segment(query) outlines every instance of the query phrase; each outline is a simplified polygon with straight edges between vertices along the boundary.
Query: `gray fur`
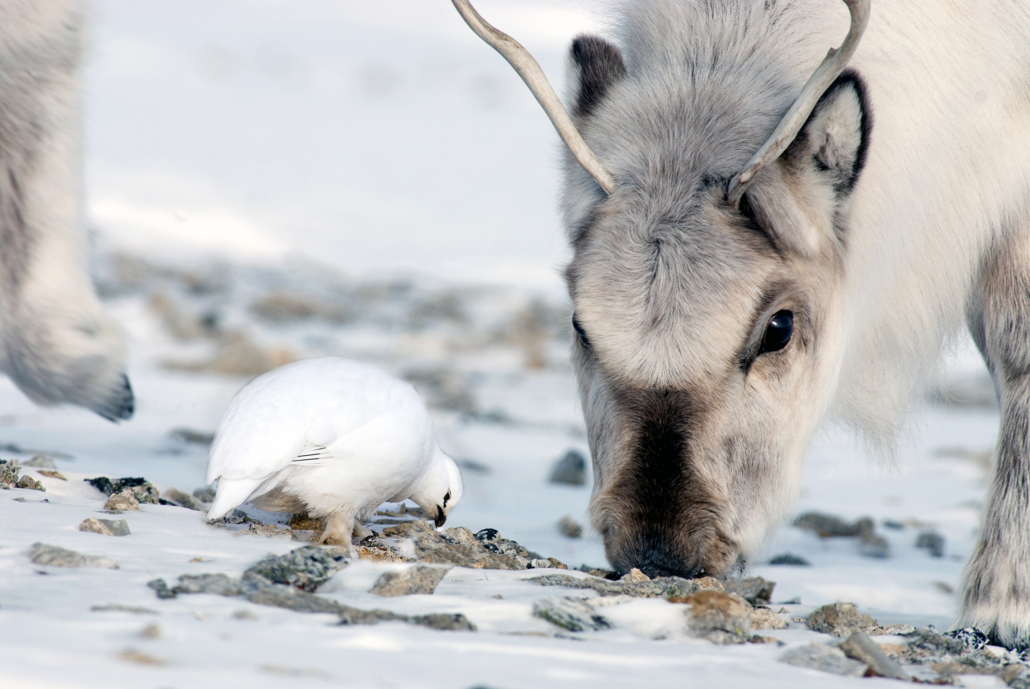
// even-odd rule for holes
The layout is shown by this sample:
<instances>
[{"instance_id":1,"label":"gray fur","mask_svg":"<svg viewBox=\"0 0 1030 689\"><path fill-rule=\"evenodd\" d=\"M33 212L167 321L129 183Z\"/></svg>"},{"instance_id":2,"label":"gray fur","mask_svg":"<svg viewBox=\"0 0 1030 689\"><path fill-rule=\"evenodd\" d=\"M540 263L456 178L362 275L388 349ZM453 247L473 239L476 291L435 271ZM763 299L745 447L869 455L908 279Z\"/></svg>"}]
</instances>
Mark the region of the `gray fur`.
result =
<instances>
[{"instance_id":1,"label":"gray fur","mask_svg":"<svg viewBox=\"0 0 1030 689\"><path fill-rule=\"evenodd\" d=\"M83 42L83 11L78 0L0 0L0 368L34 401L41 404L73 404L86 407L113 421L131 417L135 401L125 371L121 331L100 307L87 274L85 230L82 222L79 71Z\"/></svg>"},{"instance_id":2,"label":"gray fur","mask_svg":"<svg viewBox=\"0 0 1030 689\"><path fill-rule=\"evenodd\" d=\"M755 550L795 501L805 449L817 425L831 412L849 420L888 452L913 394L933 368L943 345L966 319L995 375L1003 408L998 470L986 505L981 543L968 568L960 624L976 624L1007 645L1030 643L1030 439L1030 329L1030 155L1030 5L1012 0L949 7L930 2L874 3L869 28L851 65L857 75L838 79L783 157L758 175L738 213L724 202L725 184L763 143L830 46L839 44L848 29L847 8L830 0L635 0L616 14L617 48L590 47L602 65L585 64L582 51L569 59L572 102L583 137L617 182L610 197L567 155L562 209L574 256L565 273L581 331L572 349L594 462L593 522L604 536L609 559L619 570L639 566L651 574L724 574ZM768 321L782 309L794 313L794 337L781 351L758 354ZM611 61L621 53L625 70Z\"/></svg>"}]
</instances>

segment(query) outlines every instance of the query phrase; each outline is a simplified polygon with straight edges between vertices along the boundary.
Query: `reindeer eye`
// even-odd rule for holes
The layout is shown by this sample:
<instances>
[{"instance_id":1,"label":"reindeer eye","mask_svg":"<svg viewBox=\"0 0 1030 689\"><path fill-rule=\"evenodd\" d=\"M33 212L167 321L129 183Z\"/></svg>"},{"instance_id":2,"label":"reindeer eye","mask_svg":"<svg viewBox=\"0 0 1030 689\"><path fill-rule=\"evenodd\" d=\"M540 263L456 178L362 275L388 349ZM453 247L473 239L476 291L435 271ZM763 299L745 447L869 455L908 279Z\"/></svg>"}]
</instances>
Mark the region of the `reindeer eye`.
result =
<instances>
[{"instance_id":1,"label":"reindeer eye","mask_svg":"<svg viewBox=\"0 0 1030 689\"><path fill-rule=\"evenodd\" d=\"M784 348L789 342L792 336L793 322L793 313L785 310L775 313L769 322L763 338L759 354L778 351Z\"/></svg>"},{"instance_id":2,"label":"reindeer eye","mask_svg":"<svg viewBox=\"0 0 1030 689\"><path fill-rule=\"evenodd\" d=\"M590 348L590 342L584 330L578 320L574 315L572 319L572 325L577 335L581 345L585 348Z\"/></svg>"}]
</instances>

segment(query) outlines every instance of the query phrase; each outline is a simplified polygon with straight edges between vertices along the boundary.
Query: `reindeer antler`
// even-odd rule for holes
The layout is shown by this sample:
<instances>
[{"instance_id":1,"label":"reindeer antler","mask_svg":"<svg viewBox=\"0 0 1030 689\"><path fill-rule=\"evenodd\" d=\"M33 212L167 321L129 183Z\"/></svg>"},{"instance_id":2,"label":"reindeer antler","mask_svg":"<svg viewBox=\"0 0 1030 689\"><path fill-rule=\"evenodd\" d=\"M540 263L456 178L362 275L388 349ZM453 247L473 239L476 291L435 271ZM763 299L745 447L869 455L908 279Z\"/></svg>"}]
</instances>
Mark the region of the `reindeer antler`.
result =
<instances>
[{"instance_id":1,"label":"reindeer antler","mask_svg":"<svg viewBox=\"0 0 1030 689\"><path fill-rule=\"evenodd\" d=\"M851 16L850 29L840 49L830 49L825 59L808 80L800 94L767 141L749 161L744 170L732 179L727 190L727 199L734 207L738 206L741 198L756 174L779 157L794 140L825 91L842 72L854 53L868 22L870 10L870 0L843 0L848 6Z\"/></svg>"},{"instance_id":2,"label":"reindeer antler","mask_svg":"<svg viewBox=\"0 0 1030 689\"><path fill-rule=\"evenodd\" d=\"M487 23L466 0L451 0L465 21L474 32L503 56L521 77L542 107L560 136L575 158L609 196L614 189L614 179L588 147L537 62L524 47L511 37Z\"/></svg>"}]
</instances>

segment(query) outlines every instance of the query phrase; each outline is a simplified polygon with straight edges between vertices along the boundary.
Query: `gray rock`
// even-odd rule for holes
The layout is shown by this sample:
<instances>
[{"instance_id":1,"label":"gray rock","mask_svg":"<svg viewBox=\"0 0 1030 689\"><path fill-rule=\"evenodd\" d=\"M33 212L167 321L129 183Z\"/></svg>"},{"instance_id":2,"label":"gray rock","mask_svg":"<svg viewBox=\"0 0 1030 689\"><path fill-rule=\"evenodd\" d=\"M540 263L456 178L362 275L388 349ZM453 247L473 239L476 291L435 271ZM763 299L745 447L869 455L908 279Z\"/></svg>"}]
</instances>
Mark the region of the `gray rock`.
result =
<instances>
[{"instance_id":1,"label":"gray rock","mask_svg":"<svg viewBox=\"0 0 1030 689\"><path fill-rule=\"evenodd\" d=\"M696 636L708 639L720 644L741 643L749 640L752 623L753 607L738 594L712 590L706 590L685 597L681 600L691 607L688 615L690 631Z\"/></svg>"},{"instance_id":2,"label":"gray rock","mask_svg":"<svg viewBox=\"0 0 1030 689\"><path fill-rule=\"evenodd\" d=\"M865 663L848 658L840 649L827 646L818 642L813 642L809 644L791 649L779 657L778 661L797 666L834 674L855 677L860 677L865 674L867 667Z\"/></svg>"},{"instance_id":3,"label":"gray rock","mask_svg":"<svg viewBox=\"0 0 1030 689\"><path fill-rule=\"evenodd\" d=\"M51 458L42 454L37 454L30 460L24 462L23 466L46 469L56 469L56 466Z\"/></svg>"},{"instance_id":4,"label":"gray rock","mask_svg":"<svg viewBox=\"0 0 1030 689\"><path fill-rule=\"evenodd\" d=\"M1009 684L1009 689L1030 689L1030 670L1025 670L1014 680Z\"/></svg>"},{"instance_id":5,"label":"gray rock","mask_svg":"<svg viewBox=\"0 0 1030 689\"><path fill-rule=\"evenodd\" d=\"M879 535L872 533L868 533L860 536L859 552L864 556L880 559L885 559L890 557L890 548L889 544L885 538Z\"/></svg>"},{"instance_id":6,"label":"gray rock","mask_svg":"<svg viewBox=\"0 0 1030 689\"><path fill-rule=\"evenodd\" d=\"M417 565L398 572L387 572L381 575L369 593L385 597L392 597L419 594L432 594L442 579L452 567L443 566Z\"/></svg>"},{"instance_id":7,"label":"gray rock","mask_svg":"<svg viewBox=\"0 0 1030 689\"><path fill-rule=\"evenodd\" d=\"M553 483L582 486L587 484L587 463L582 453L574 449L570 449L564 456L554 463L548 480Z\"/></svg>"},{"instance_id":8,"label":"gray rock","mask_svg":"<svg viewBox=\"0 0 1030 689\"><path fill-rule=\"evenodd\" d=\"M214 489L209 486L198 488L193 491L193 497L198 500L204 503L210 503L214 500L216 493L215 489Z\"/></svg>"},{"instance_id":9,"label":"gray rock","mask_svg":"<svg viewBox=\"0 0 1030 689\"><path fill-rule=\"evenodd\" d=\"M35 480L29 475L22 475L15 485L18 488L45 492L46 488L39 481Z\"/></svg>"},{"instance_id":10,"label":"gray rock","mask_svg":"<svg viewBox=\"0 0 1030 689\"><path fill-rule=\"evenodd\" d=\"M814 631L829 634L836 637L845 637L857 632L867 632L878 626L876 621L866 614L859 614L854 604L845 602L839 602L832 604L825 605L813 612L807 620L807 626Z\"/></svg>"},{"instance_id":11,"label":"gray rock","mask_svg":"<svg viewBox=\"0 0 1030 689\"><path fill-rule=\"evenodd\" d=\"M860 536L864 533L871 533L874 529L872 520L868 517L862 518L852 523L847 522L839 517L819 512L807 512L797 517L793 523L795 527L816 533L820 538L843 537L853 537Z\"/></svg>"},{"instance_id":12,"label":"gray rock","mask_svg":"<svg viewBox=\"0 0 1030 689\"><path fill-rule=\"evenodd\" d=\"M78 531L91 532L109 536L125 536L131 533L128 525L125 520L112 520L92 518L88 518L81 523L78 528Z\"/></svg>"},{"instance_id":13,"label":"gray rock","mask_svg":"<svg viewBox=\"0 0 1030 689\"><path fill-rule=\"evenodd\" d=\"M0 488L9 489L16 487L19 480L21 467L17 460L0 460Z\"/></svg>"},{"instance_id":14,"label":"gray rock","mask_svg":"<svg viewBox=\"0 0 1030 689\"><path fill-rule=\"evenodd\" d=\"M185 428L176 428L169 432L169 437L178 442L189 444L195 444L209 446L213 443L214 437L213 433Z\"/></svg>"},{"instance_id":15,"label":"gray rock","mask_svg":"<svg viewBox=\"0 0 1030 689\"><path fill-rule=\"evenodd\" d=\"M477 631L477 628L462 614L430 613L430 614L407 617L404 621L419 626L423 626L432 629L447 631Z\"/></svg>"},{"instance_id":16,"label":"gray rock","mask_svg":"<svg viewBox=\"0 0 1030 689\"><path fill-rule=\"evenodd\" d=\"M723 589L728 593L734 593L740 596L752 605L764 605L770 602L772 593L776 584L761 577L752 577L743 579L722 581Z\"/></svg>"},{"instance_id":17,"label":"gray rock","mask_svg":"<svg viewBox=\"0 0 1030 689\"><path fill-rule=\"evenodd\" d=\"M184 508L197 511L203 510L203 506L198 503L192 496L184 492L174 488L169 488L162 495L163 500Z\"/></svg>"},{"instance_id":18,"label":"gray rock","mask_svg":"<svg viewBox=\"0 0 1030 689\"><path fill-rule=\"evenodd\" d=\"M550 574L528 579L541 586L561 586L578 589L591 589L603 596L625 595L646 598L661 597L673 600L677 600L703 590L723 590L722 584L713 578L694 579L690 580L677 577L660 577L647 581L636 582L626 581L613 581L591 576L581 578L565 574Z\"/></svg>"},{"instance_id":19,"label":"gray rock","mask_svg":"<svg viewBox=\"0 0 1030 689\"><path fill-rule=\"evenodd\" d=\"M974 627L967 627L965 628L946 632L942 635L946 638L957 640L963 643L965 650L978 650L982 649L990 643L990 638L980 630Z\"/></svg>"},{"instance_id":20,"label":"gray rock","mask_svg":"<svg viewBox=\"0 0 1030 689\"><path fill-rule=\"evenodd\" d=\"M119 604L109 604L105 605L97 605L91 606L90 610L94 612L125 612L133 614L151 614L155 615L159 613L154 610L138 606L131 606Z\"/></svg>"},{"instance_id":21,"label":"gray rock","mask_svg":"<svg viewBox=\"0 0 1030 689\"><path fill-rule=\"evenodd\" d=\"M557 525L559 532L566 537L575 539L581 537L583 530L580 524L579 524L569 516L563 516L559 521Z\"/></svg>"},{"instance_id":22,"label":"gray rock","mask_svg":"<svg viewBox=\"0 0 1030 689\"><path fill-rule=\"evenodd\" d=\"M240 580L220 573L213 574L183 575L179 576L179 584L173 589L176 593L195 594L205 593L226 596L235 596L240 594L242 586Z\"/></svg>"},{"instance_id":23,"label":"gray rock","mask_svg":"<svg viewBox=\"0 0 1030 689\"><path fill-rule=\"evenodd\" d=\"M244 581L256 575L270 582L292 586L304 591L313 592L334 574L350 564L350 558L347 549L342 547L323 547L307 545L296 549L284 555L267 557L246 570L243 576Z\"/></svg>"},{"instance_id":24,"label":"gray rock","mask_svg":"<svg viewBox=\"0 0 1030 689\"><path fill-rule=\"evenodd\" d=\"M388 527L383 530L383 535L391 537L410 538L414 541L416 558L422 563L447 564L479 569L521 570L527 568L536 556L514 542L500 537L496 530L485 529L476 534L463 527L456 527L439 533L422 520Z\"/></svg>"},{"instance_id":25,"label":"gray rock","mask_svg":"<svg viewBox=\"0 0 1030 689\"><path fill-rule=\"evenodd\" d=\"M868 635L862 632L856 632L838 645L839 649L845 653L848 657L866 664L871 672L882 677L904 680L910 679L910 677L895 660L891 659Z\"/></svg>"},{"instance_id":26,"label":"gray rock","mask_svg":"<svg viewBox=\"0 0 1030 689\"><path fill-rule=\"evenodd\" d=\"M926 548L933 557L943 557L944 553L945 540L942 535L934 531L923 531L918 536L915 545L918 548Z\"/></svg>"},{"instance_id":27,"label":"gray rock","mask_svg":"<svg viewBox=\"0 0 1030 689\"><path fill-rule=\"evenodd\" d=\"M810 562L806 558L789 553L783 553L770 559L768 563L770 565L801 566L810 566Z\"/></svg>"},{"instance_id":28,"label":"gray rock","mask_svg":"<svg viewBox=\"0 0 1030 689\"><path fill-rule=\"evenodd\" d=\"M31 548L29 555L32 562L38 565L64 567L87 567L111 569L118 569L120 565L115 561L105 557L86 555L59 547L36 542Z\"/></svg>"},{"instance_id":29,"label":"gray rock","mask_svg":"<svg viewBox=\"0 0 1030 689\"><path fill-rule=\"evenodd\" d=\"M533 605L533 615L571 632L593 631L610 629L612 625L592 607L582 599L562 597L560 598L549 598L536 601Z\"/></svg>"},{"instance_id":30,"label":"gray rock","mask_svg":"<svg viewBox=\"0 0 1030 689\"><path fill-rule=\"evenodd\" d=\"M141 504L159 504L160 498L160 492L150 483L143 478L131 478L112 479L103 476L83 480L108 496L128 490Z\"/></svg>"},{"instance_id":31,"label":"gray rock","mask_svg":"<svg viewBox=\"0 0 1030 689\"><path fill-rule=\"evenodd\" d=\"M110 496L104 506L105 510L117 513L124 511L139 511L139 502L130 490L127 489L123 491Z\"/></svg>"}]
</instances>

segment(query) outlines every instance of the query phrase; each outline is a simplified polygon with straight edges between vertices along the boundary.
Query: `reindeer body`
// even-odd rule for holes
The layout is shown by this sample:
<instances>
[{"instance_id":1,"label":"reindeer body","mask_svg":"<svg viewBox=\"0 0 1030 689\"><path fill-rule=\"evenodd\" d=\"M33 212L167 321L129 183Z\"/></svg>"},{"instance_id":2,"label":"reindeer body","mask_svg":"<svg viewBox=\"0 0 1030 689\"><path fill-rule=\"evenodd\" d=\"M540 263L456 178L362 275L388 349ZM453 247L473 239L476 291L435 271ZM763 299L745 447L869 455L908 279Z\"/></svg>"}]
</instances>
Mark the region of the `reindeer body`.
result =
<instances>
[{"instance_id":1,"label":"reindeer body","mask_svg":"<svg viewBox=\"0 0 1030 689\"><path fill-rule=\"evenodd\" d=\"M566 271L577 334L573 352L594 462L595 482L590 512L614 567L658 574L725 574L757 547L795 502L803 456L812 434L827 414L838 413L865 431L875 443L889 447L906 407L951 335L966 321L999 387L1002 411L997 470L987 501L980 542L966 573L960 625L976 625L1009 646L1030 643L1030 118L1030 4L1009 0L972 3L874 2L869 27L847 71L829 88L786 153L759 173L737 208L727 202L726 185L766 140L828 48L839 43L849 24L844 6L825 0L742 2L730 0L635 0L617 14L617 41L582 36L572 45L569 100L578 130L615 181L609 195L568 155L562 211L574 256Z\"/></svg>"},{"instance_id":2,"label":"reindeer body","mask_svg":"<svg viewBox=\"0 0 1030 689\"><path fill-rule=\"evenodd\" d=\"M0 0L0 368L34 401L41 404L69 403L87 407L113 421L130 417L134 408L133 395L124 371L124 349L119 329L99 305L87 272L86 235L82 217L79 70L83 41L82 14L79 0Z\"/></svg>"}]
</instances>

